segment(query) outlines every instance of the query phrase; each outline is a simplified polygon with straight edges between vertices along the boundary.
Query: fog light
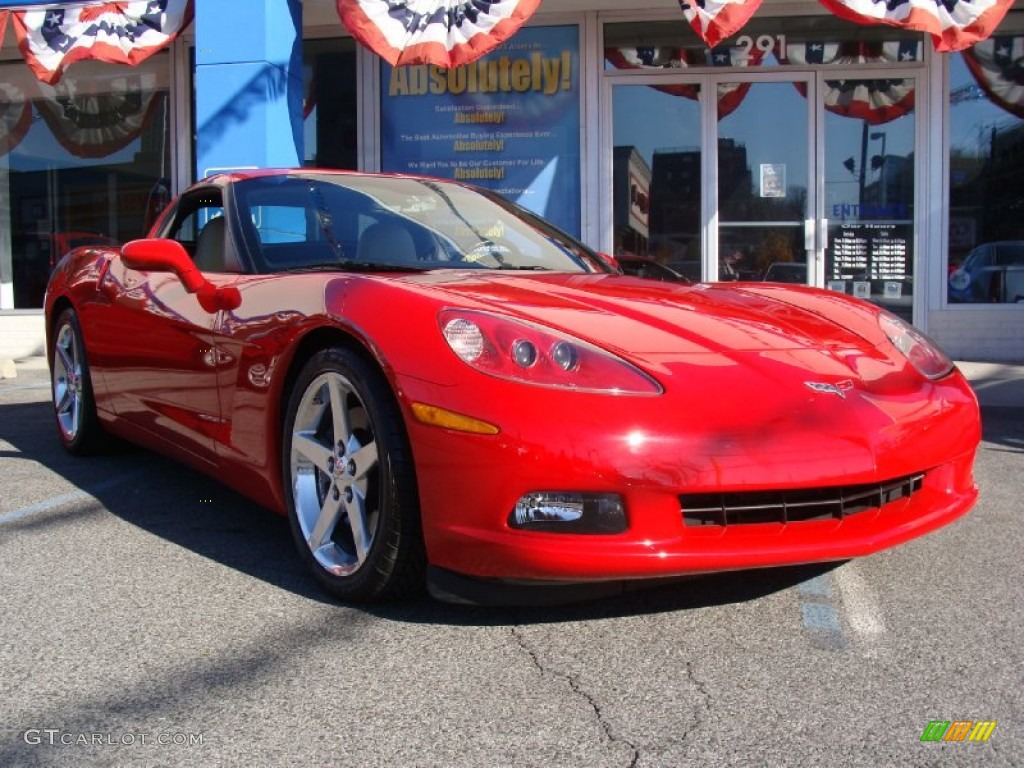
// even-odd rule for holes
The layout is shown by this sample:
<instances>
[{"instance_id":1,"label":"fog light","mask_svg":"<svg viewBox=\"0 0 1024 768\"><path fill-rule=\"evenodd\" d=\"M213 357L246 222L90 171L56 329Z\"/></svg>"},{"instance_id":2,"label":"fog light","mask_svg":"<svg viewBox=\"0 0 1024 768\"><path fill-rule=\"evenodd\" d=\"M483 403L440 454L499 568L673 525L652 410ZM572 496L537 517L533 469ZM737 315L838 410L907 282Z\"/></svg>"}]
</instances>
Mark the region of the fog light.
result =
<instances>
[{"instance_id":1,"label":"fog light","mask_svg":"<svg viewBox=\"0 0 1024 768\"><path fill-rule=\"evenodd\" d=\"M603 494L543 491L527 493L520 498L509 518L510 527L524 530L581 534L614 534L624 532L627 528L625 513L621 497L615 494Z\"/></svg>"}]
</instances>

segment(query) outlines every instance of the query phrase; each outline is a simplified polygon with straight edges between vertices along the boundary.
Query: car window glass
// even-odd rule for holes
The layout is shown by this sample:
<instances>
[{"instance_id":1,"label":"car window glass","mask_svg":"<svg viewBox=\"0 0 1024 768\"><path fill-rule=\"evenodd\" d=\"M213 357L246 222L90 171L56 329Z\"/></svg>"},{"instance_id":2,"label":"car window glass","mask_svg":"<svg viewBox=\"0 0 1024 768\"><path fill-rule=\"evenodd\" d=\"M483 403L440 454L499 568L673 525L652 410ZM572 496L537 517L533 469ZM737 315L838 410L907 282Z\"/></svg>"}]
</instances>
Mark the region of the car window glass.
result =
<instances>
[{"instance_id":1,"label":"car window glass","mask_svg":"<svg viewBox=\"0 0 1024 768\"><path fill-rule=\"evenodd\" d=\"M192 241L194 242L200 232L207 222L214 218L223 216L223 209L219 206L215 207L207 207L198 209L187 215L182 219L181 224L176 233L172 235L173 239Z\"/></svg>"},{"instance_id":2,"label":"car window glass","mask_svg":"<svg viewBox=\"0 0 1024 768\"><path fill-rule=\"evenodd\" d=\"M357 262L422 269L452 268L531 269L563 271L609 271L584 245L515 205L494 196L454 183L408 178L317 174L258 177L235 183L233 195L245 239L263 272Z\"/></svg>"},{"instance_id":3,"label":"car window glass","mask_svg":"<svg viewBox=\"0 0 1024 768\"><path fill-rule=\"evenodd\" d=\"M196 243L200 232L210 220L224 215L224 210L221 204L221 196L208 191L182 198L167 230L162 236L179 241L191 257L195 255Z\"/></svg>"},{"instance_id":4,"label":"car window glass","mask_svg":"<svg viewBox=\"0 0 1024 768\"><path fill-rule=\"evenodd\" d=\"M257 235L261 243L290 243L305 242L310 239L307 222L312 213L310 209L304 207L279 205L261 205L252 207L250 214Z\"/></svg>"}]
</instances>

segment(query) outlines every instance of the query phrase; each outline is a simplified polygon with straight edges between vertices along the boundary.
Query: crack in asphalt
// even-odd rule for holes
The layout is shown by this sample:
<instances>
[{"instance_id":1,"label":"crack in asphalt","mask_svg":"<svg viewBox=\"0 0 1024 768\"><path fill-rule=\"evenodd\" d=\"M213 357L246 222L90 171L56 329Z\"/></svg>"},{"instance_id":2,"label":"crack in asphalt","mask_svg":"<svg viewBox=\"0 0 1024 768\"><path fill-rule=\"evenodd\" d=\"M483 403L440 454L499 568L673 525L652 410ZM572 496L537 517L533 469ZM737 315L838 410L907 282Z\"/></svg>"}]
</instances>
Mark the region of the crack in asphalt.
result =
<instances>
[{"instance_id":1,"label":"crack in asphalt","mask_svg":"<svg viewBox=\"0 0 1024 768\"><path fill-rule=\"evenodd\" d=\"M683 733L681 741L685 742L689 739L690 735L700 729L704 724L706 717L701 715L703 710L709 716L712 708L711 704L712 700L711 694L707 687L706 683L696 677L694 670L694 662L687 661L685 664L687 680L696 688L703 700L703 704L699 704L695 705L693 713L694 724L692 728L688 729Z\"/></svg>"},{"instance_id":2,"label":"crack in asphalt","mask_svg":"<svg viewBox=\"0 0 1024 768\"><path fill-rule=\"evenodd\" d=\"M640 752L637 745L627 739L615 735L609 722L605 719L601 708L595 700L583 687L577 678L573 675L546 667L541 661L538 653L528 645L525 639L519 632L518 627L512 626L510 630L513 638L521 649L529 657L536 668L543 674L553 675L566 681L571 691L584 701L593 711L598 723L605 734L606 738L610 743L626 745L633 753L627 768L636 768L640 757Z\"/></svg>"}]
</instances>

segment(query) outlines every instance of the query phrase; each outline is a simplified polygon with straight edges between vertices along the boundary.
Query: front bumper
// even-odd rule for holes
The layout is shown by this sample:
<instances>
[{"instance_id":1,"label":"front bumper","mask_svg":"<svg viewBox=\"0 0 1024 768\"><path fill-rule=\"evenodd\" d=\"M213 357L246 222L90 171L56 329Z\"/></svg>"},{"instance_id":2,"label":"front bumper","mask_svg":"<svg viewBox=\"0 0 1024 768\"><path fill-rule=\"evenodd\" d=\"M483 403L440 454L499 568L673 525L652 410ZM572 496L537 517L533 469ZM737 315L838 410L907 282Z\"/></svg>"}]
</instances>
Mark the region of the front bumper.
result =
<instances>
[{"instance_id":1,"label":"front bumper","mask_svg":"<svg viewBox=\"0 0 1024 768\"><path fill-rule=\"evenodd\" d=\"M545 391L497 382L469 412L502 427L500 435L465 435L407 420L416 463L427 557L433 567L481 579L570 583L660 578L741 569L844 560L871 554L932 531L966 513L978 498L972 468L981 431L976 400L959 373L913 392L855 393L846 400L809 391L802 399L766 399L738 411L709 400L703 411L667 411L668 398L622 399ZM914 494L840 519L692 526L684 524L680 497L688 494L815 488L880 483L919 473L924 477ZM509 528L508 515L521 495L535 491L615 493L623 497L629 530L613 536L530 532ZM468 398L457 393L439 406L465 410ZM410 385L403 390L413 400L437 395Z\"/></svg>"}]
</instances>

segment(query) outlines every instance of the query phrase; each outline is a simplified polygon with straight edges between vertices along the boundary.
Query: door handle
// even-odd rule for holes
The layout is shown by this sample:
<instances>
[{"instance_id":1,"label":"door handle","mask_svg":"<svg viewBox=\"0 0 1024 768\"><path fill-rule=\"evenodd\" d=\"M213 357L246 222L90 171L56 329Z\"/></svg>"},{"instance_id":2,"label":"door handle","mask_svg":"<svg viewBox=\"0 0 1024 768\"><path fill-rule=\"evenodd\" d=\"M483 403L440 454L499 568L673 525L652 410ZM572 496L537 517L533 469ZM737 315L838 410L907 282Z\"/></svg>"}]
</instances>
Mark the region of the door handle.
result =
<instances>
[{"instance_id":1,"label":"door handle","mask_svg":"<svg viewBox=\"0 0 1024 768\"><path fill-rule=\"evenodd\" d=\"M822 218L820 219L806 219L804 223L805 235L805 250L815 252L818 258L828 246L828 218Z\"/></svg>"}]
</instances>

